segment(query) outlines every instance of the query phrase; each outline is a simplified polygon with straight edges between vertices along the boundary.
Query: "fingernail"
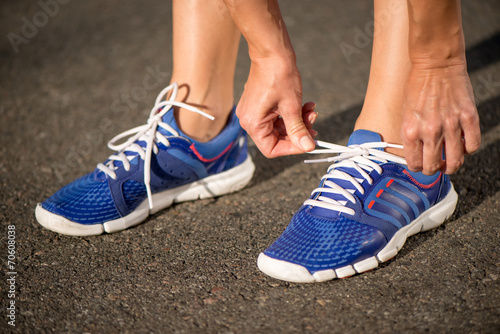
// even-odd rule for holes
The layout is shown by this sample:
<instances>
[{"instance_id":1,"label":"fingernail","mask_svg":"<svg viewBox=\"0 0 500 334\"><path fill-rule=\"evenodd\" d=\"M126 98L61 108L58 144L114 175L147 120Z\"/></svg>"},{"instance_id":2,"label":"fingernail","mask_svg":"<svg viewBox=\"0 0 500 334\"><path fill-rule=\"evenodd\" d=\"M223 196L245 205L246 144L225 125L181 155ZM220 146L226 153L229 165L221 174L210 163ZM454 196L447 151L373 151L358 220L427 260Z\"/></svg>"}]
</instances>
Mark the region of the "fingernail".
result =
<instances>
[{"instance_id":1,"label":"fingernail","mask_svg":"<svg viewBox=\"0 0 500 334\"><path fill-rule=\"evenodd\" d=\"M310 116L310 120L309 120L311 124L314 124L317 118L318 114L319 113L315 112Z\"/></svg>"},{"instance_id":2,"label":"fingernail","mask_svg":"<svg viewBox=\"0 0 500 334\"><path fill-rule=\"evenodd\" d=\"M313 140L308 136L304 136L300 139L300 143L299 141L301 148L305 151L310 151L314 149L315 148L315 144Z\"/></svg>"}]
</instances>

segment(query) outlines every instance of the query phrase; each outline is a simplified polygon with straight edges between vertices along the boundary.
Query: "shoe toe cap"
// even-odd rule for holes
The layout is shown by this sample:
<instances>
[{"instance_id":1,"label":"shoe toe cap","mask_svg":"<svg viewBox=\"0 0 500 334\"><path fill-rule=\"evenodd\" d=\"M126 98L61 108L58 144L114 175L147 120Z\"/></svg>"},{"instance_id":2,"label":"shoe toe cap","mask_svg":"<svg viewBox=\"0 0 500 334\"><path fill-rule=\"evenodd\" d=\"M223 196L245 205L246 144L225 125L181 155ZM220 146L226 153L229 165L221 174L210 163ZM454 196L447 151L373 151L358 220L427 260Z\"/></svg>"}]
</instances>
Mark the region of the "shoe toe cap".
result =
<instances>
[{"instance_id":1,"label":"shoe toe cap","mask_svg":"<svg viewBox=\"0 0 500 334\"><path fill-rule=\"evenodd\" d=\"M335 277L334 270L348 266L352 266L366 259L374 256L388 243L383 233L371 226L356 222L339 215L333 218L327 218L310 215L306 209L298 212L284 232L259 258L259 268L263 265L263 271L273 277L293 281L300 281L315 280L313 276L318 272L320 276L332 276L330 279ZM304 278L308 275L302 274L305 270L310 278ZM331 275L327 271L332 270Z\"/></svg>"},{"instance_id":2,"label":"shoe toe cap","mask_svg":"<svg viewBox=\"0 0 500 334\"><path fill-rule=\"evenodd\" d=\"M41 204L41 208L51 213L64 218L72 222L83 224L100 224L105 221L116 219L120 217L113 200L106 180L103 181L95 179L91 173L76 180L62 188Z\"/></svg>"}]
</instances>

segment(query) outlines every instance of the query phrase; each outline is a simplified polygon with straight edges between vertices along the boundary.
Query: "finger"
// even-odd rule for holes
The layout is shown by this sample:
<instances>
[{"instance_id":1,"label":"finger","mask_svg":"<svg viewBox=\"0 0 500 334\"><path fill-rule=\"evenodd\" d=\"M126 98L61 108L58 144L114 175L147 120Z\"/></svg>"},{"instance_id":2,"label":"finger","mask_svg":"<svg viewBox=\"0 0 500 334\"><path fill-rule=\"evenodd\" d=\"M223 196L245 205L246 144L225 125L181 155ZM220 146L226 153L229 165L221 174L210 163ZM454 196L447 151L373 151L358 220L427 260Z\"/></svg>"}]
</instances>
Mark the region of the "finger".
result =
<instances>
[{"instance_id":1,"label":"finger","mask_svg":"<svg viewBox=\"0 0 500 334\"><path fill-rule=\"evenodd\" d=\"M317 135L316 131L312 130L313 125L317 119L318 113L314 110L317 105L313 102L307 102L302 108L302 114L303 122L313 138ZM285 125L281 117L275 121L275 128L277 129L281 136L289 138L286 129Z\"/></svg>"},{"instance_id":2,"label":"finger","mask_svg":"<svg viewBox=\"0 0 500 334\"><path fill-rule=\"evenodd\" d=\"M476 110L475 106L473 106L462 113L461 120L461 125L465 141L465 145L464 149L466 154L471 154L476 151L480 147L481 141L481 136L479 122L479 117Z\"/></svg>"},{"instance_id":3,"label":"finger","mask_svg":"<svg viewBox=\"0 0 500 334\"><path fill-rule=\"evenodd\" d=\"M287 134L293 144L302 150L302 152L307 152L311 151L315 148L315 144L302 118L302 114L297 112L293 110L291 111L287 110L280 115L282 115Z\"/></svg>"},{"instance_id":4,"label":"finger","mask_svg":"<svg viewBox=\"0 0 500 334\"><path fill-rule=\"evenodd\" d=\"M407 162L407 165L410 171L415 172L421 172L423 168L423 159L422 155L423 145L421 141L413 143L409 144L409 143L404 145L404 150L405 158Z\"/></svg>"},{"instance_id":5,"label":"finger","mask_svg":"<svg viewBox=\"0 0 500 334\"><path fill-rule=\"evenodd\" d=\"M280 117L274 121L274 127L273 131L274 131L277 138L280 137L287 137L286 128L282 118Z\"/></svg>"},{"instance_id":6,"label":"finger","mask_svg":"<svg viewBox=\"0 0 500 334\"><path fill-rule=\"evenodd\" d=\"M464 147L460 129L458 127L454 129L449 129L446 136L444 146L445 154L444 167L444 172L447 174L452 174L457 172L462 165L464 161Z\"/></svg>"},{"instance_id":7,"label":"finger","mask_svg":"<svg viewBox=\"0 0 500 334\"><path fill-rule=\"evenodd\" d=\"M317 118L318 114L315 110L316 105L314 104L312 108L313 109L306 108L307 103L306 105L304 105L302 112L302 117L305 124L308 129L311 129Z\"/></svg>"},{"instance_id":8,"label":"finger","mask_svg":"<svg viewBox=\"0 0 500 334\"><path fill-rule=\"evenodd\" d=\"M249 122L245 119L246 129L249 135L253 140L257 147L266 158L274 158L287 155L291 155L304 153L302 149L294 144L287 135L285 126L282 118L276 118L276 121L263 122L258 124L251 122L252 126L249 126Z\"/></svg>"},{"instance_id":9,"label":"finger","mask_svg":"<svg viewBox=\"0 0 500 334\"><path fill-rule=\"evenodd\" d=\"M437 141L424 141L423 145L422 156L422 173L429 175L433 175L444 168L444 161L442 158L443 143L442 139Z\"/></svg>"},{"instance_id":10,"label":"finger","mask_svg":"<svg viewBox=\"0 0 500 334\"><path fill-rule=\"evenodd\" d=\"M271 134L268 136L255 139L254 138L254 142L259 150L268 158L274 158L289 155L301 154L304 153L301 148L297 147L290 139L282 137L276 137Z\"/></svg>"},{"instance_id":11,"label":"finger","mask_svg":"<svg viewBox=\"0 0 500 334\"><path fill-rule=\"evenodd\" d=\"M275 123L273 131L274 131L274 136L279 140L290 140L289 136L287 135L285 126L281 118L274 122ZM309 133L312 138L316 138L318 134L318 132L312 128L308 128Z\"/></svg>"},{"instance_id":12,"label":"finger","mask_svg":"<svg viewBox=\"0 0 500 334\"><path fill-rule=\"evenodd\" d=\"M402 133L403 147L405 159L408 167L410 171L415 172L421 172L423 167L422 160L423 160L422 156L423 144L418 133L414 127L404 126Z\"/></svg>"},{"instance_id":13,"label":"finger","mask_svg":"<svg viewBox=\"0 0 500 334\"><path fill-rule=\"evenodd\" d=\"M315 102L309 101L310 102L306 102L302 107L302 112L305 113L310 111L314 111L316 107L316 103Z\"/></svg>"}]
</instances>

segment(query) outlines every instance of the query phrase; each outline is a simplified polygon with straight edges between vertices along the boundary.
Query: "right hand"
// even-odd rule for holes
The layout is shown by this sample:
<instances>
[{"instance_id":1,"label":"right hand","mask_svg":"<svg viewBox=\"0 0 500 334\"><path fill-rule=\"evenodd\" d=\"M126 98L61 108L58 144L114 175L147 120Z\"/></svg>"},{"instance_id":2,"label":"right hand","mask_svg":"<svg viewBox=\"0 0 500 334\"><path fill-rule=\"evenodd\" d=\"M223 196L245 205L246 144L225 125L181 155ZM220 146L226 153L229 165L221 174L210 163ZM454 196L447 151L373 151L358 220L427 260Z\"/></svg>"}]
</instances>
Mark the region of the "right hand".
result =
<instances>
[{"instance_id":1,"label":"right hand","mask_svg":"<svg viewBox=\"0 0 500 334\"><path fill-rule=\"evenodd\" d=\"M252 60L249 76L243 93L236 110L241 125L248 133L264 156L271 158L287 155L298 154L311 151L316 147L313 139L317 133L311 128L318 114L314 111L316 105L312 101L302 105L302 89L300 73L294 63L266 58L262 59Z\"/></svg>"}]
</instances>

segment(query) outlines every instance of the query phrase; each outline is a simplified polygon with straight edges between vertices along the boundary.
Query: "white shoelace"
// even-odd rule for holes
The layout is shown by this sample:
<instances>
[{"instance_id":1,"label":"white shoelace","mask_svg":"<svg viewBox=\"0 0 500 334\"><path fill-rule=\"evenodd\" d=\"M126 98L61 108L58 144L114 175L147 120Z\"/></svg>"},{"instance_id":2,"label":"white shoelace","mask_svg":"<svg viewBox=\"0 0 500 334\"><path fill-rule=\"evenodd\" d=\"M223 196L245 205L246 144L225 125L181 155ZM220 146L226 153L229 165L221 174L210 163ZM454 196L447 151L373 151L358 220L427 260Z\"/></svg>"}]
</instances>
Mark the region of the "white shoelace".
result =
<instances>
[{"instance_id":1,"label":"white shoelace","mask_svg":"<svg viewBox=\"0 0 500 334\"><path fill-rule=\"evenodd\" d=\"M214 117L194 107L182 102L175 101L178 91L178 87L177 82L173 84L163 89L156 98L155 104L150 113L147 124L133 128L118 135L111 139L108 143L109 148L117 153L110 156L106 165L99 163L97 168L112 178L116 180L116 175L115 171L118 167L114 165L114 161L120 161L127 172L130 168L130 161L138 156L144 160L144 183L146 187L148 200L150 209L153 209L153 202L150 181L150 171L152 154L158 154L158 148L156 144L158 141L166 146L170 145L169 141L163 134L158 131L158 127L165 129L174 136L179 136L179 133L168 124L163 122L162 118L174 105L199 114L214 121ZM124 143L117 144L118 140L129 137ZM143 147L136 142L141 141L146 142L146 147ZM171 92L169 99L162 101L168 92ZM138 154L126 155L125 152L134 152Z\"/></svg>"},{"instance_id":2,"label":"white shoelace","mask_svg":"<svg viewBox=\"0 0 500 334\"><path fill-rule=\"evenodd\" d=\"M389 161L406 165L406 159L397 156L378 149L390 147L402 149L403 145L398 145L381 142L367 143L359 145L354 145L347 147L320 141L316 141L317 145L324 148L315 150L309 153L316 154L332 153L340 155L323 159L306 160L305 163L330 162L334 162L328 169L326 174L322 177L323 186L314 189L311 195L320 194L317 198L305 200L304 205L310 205L345 213L351 215L355 214L354 210L345 206L348 201L355 204L356 200L353 194L356 189L362 194L364 194L364 189L361 184L366 180L371 185L373 180L368 174L375 169L379 174L383 172L379 164L388 162ZM363 178L356 178L337 168L342 167L355 169ZM353 189L345 189L334 182L334 179L348 181L353 185ZM338 194L344 197L346 200L337 200L321 195L325 193Z\"/></svg>"}]
</instances>

